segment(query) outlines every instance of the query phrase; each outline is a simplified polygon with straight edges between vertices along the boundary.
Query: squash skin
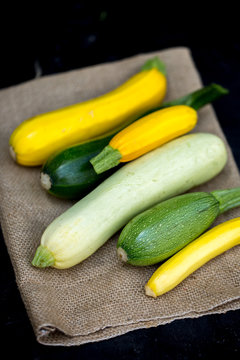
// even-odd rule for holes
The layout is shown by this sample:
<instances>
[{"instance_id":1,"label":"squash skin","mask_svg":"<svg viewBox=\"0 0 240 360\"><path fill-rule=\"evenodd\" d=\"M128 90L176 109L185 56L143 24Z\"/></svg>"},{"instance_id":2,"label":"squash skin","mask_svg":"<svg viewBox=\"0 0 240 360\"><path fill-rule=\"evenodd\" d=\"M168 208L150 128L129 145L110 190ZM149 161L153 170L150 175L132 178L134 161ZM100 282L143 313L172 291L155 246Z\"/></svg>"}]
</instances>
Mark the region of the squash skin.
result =
<instances>
[{"instance_id":1,"label":"squash skin","mask_svg":"<svg viewBox=\"0 0 240 360\"><path fill-rule=\"evenodd\" d=\"M68 199L80 199L93 189L100 183L99 178L104 179L118 169L123 163L118 164L114 169L110 170L105 174L105 171L97 176L96 175L91 164L88 162L89 158L88 154L94 157L99 154L109 142L116 134L114 131L111 135L100 139L78 144L63 150L51 156L43 166L41 176L41 182L44 188L51 194L57 197ZM210 102L222 96L226 93L227 90L216 84L212 84L186 95L182 98L173 100L170 102L161 104L157 109L149 111L148 114L166 107L178 105L187 105L192 107L196 110ZM45 176L46 174L48 178L48 187L45 186L45 180L43 184L42 176ZM73 176L73 172L76 174Z\"/></svg>"},{"instance_id":2,"label":"squash skin","mask_svg":"<svg viewBox=\"0 0 240 360\"><path fill-rule=\"evenodd\" d=\"M95 139L133 121L147 111L160 105L166 93L167 82L165 77L157 68L153 68L138 73L116 89L106 94L90 100L38 115L24 121L14 130L9 140L10 152L17 163L27 166L35 166L42 165L48 158L51 154L78 143L87 141L91 139Z\"/></svg>"},{"instance_id":3,"label":"squash skin","mask_svg":"<svg viewBox=\"0 0 240 360\"><path fill-rule=\"evenodd\" d=\"M191 107L184 105L178 105L170 107L155 112L142 118L125 128L112 138L109 144L113 149L118 149L122 156L119 162L127 162L133 160L165 143L190 131L194 128L197 122L197 112Z\"/></svg>"},{"instance_id":4,"label":"squash skin","mask_svg":"<svg viewBox=\"0 0 240 360\"><path fill-rule=\"evenodd\" d=\"M131 220L135 216L160 202L179 194L183 193L190 189L211 179L219 173L226 164L227 156L226 148L223 141L216 135L205 133L198 133L184 136L174 140L130 163L124 166L103 182L91 192L54 220L45 230L41 238L41 247L46 248L54 259L52 266L61 269L68 268L81 262L91 255L98 249L113 235ZM45 254L39 253L37 262L33 260L34 267L46 263L44 259Z\"/></svg>"},{"instance_id":5,"label":"squash skin","mask_svg":"<svg viewBox=\"0 0 240 360\"><path fill-rule=\"evenodd\" d=\"M138 215L127 224L122 231L118 240L117 247L122 249L126 252L127 258L127 263L134 265L141 266L151 265L162 261L169 257L184 247L190 242L195 239L210 226L219 214L219 204L213 195L203 192L196 192L182 195L169 199Z\"/></svg>"},{"instance_id":6,"label":"squash skin","mask_svg":"<svg viewBox=\"0 0 240 360\"><path fill-rule=\"evenodd\" d=\"M161 265L153 274L145 286L146 295L156 298L161 295L173 289L187 277L210 260L221 254L235 246L240 245L240 218L238 217L220 224L211 229L189 244Z\"/></svg>"},{"instance_id":7,"label":"squash skin","mask_svg":"<svg viewBox=\"0 0 240 360\"><path fill-rule=\"evenodd\" d=\"M43 166L41 172L41 177L48 174L50 182L50 188L47 189L48 193L57 197L65 199L80 199L95 188L102 181L110 175L112 174L112 171L108 171L101 174L97 175L89 161L91 157L97 155L108 142L111 138L110 136L101 139L81 144L81 146L77 145L71 147L50 156Z\"/></svg>"},{"instance_id":8,"label":"squash skin","mask_svg":"<svg viewBox=\"0 0 240 360\"><path fill-rule=\"evenodd\" d=\"M196 110L186 105L174 105L176 106L167 107L149 114L136 121L125 128L115 135L101 153L91 160L91 162L96 172L99 174L116 166L121 162L129 162L175 138L176 138L192 130L196 125L198 116Z\"/></svg>"}]
</instances>

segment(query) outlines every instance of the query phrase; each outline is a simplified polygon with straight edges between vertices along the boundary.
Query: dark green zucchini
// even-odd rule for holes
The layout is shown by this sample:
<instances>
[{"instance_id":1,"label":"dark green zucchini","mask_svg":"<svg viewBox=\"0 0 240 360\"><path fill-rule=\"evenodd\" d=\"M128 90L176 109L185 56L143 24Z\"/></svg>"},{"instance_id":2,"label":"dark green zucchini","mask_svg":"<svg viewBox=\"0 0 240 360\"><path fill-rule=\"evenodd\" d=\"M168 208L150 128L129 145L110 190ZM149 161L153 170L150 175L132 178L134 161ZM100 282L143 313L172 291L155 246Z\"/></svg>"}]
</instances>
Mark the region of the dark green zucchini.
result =
<instances>
[{"instance_id":1,"label":"dark green zucchini","mask_svg":"<svg viewBox=\"0 0 240 360\"><path fill-rule=\"evenodd\" d=\"M106 145L110 141L111 136L70 147L51 156L42 167L41 176L41 185L51 194L58 197L68 199L74 199L79 198L85 195L95 187L104 179L110 175L111 171L104 174L97 175L89 161L94 156L98 154Z\"/></svg>"},{"instance_id":2,"label":"dark green zucchini","mask_svg":"<svg viewBox=\"0 0 240 360\"><path fill-rule=\"evenodd\" d=\"M115 132L105 137L99 139L76 145L61 151L51 156L42 167L41 176L41 185L51 194L58 197L68 199L79 199L84 196L92 190L102 181L118 169L120 165L104 173L97 175L94 170L89 160L99 154L117 132ZM217 99L223 95L228 93L228 91L219 85L215 84L210 85L198 90L183 97L164 104L157 109L154 109L148 112L149 113L167 107L179 104L185 104L192 107L196 110L205 105Z\"/></svg>"},{"instance_id":3,"label":"dark green zucchini","mask_svg":"<svg viewBox=\"0 0 240 360\"><path fill-rule=\"evenodd\" d=\"M219 214L236 207L240 205L240 187L234 189L213 191L212 193L199 192L180 195L164 201L148 210L147 210L136 216L124 227L119 237L117 244L117 252L119 259L130 264L140 266L156 264L170 257L207 230Z\"/></svg>"},{"instance_id":4,"label":"dark green zucchini","mask_svg":"<svg viewBox=\"0 0 240 360\"><path fill-rule=\"evenodd\" d=\"M145 211L133 218L123 229L117 243L117 251L118 257L123 261L138 266L151 265L162 261L170 257L196 238L206 230L213 222L219 214L236 207L240 205L240 188L215 191L211 193L199 192L180 195L164 201L148 210Z\"/></svg>"}]
</instances>

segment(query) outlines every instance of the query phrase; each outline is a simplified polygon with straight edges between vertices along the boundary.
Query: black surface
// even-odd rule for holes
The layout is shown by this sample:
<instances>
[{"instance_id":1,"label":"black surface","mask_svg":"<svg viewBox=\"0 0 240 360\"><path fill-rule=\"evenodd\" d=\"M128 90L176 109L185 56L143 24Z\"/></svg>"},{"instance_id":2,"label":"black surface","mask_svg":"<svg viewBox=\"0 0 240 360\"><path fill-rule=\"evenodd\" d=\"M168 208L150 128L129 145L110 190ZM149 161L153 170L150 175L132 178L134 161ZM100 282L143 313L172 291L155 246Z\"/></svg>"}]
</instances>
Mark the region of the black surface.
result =
<instances>
[{"instance_id":1,"label":"black surface","mask_svg":"<svg viewBox=\"0 0 240 360\"><path fill-rule=\"evenodd\" d=\"M52 3L37 2L26 5L20 1L18 6L11 2L2 6L2 16L1 27L2 41L1 46L0 87L3 88L20 83L40 75L52 74L103 62L113 61L140 53L153 51L175 46L186 46L190 48L196 65L205 85L215 81L230 90L230 94L214 103L214 108L238 164L240 168L240 149L239 145L240 125L240 104L239 100L240 88L240 45L237 15L238 11L232 7L218 5L213 11L199 3L192 8L188 8L181 3L178 7L169 5L157 9L156 2L142 4L131 2L117 2L104 1L98 2L76 1ZM11 263L4 242L1 236L0 249L0 287L1 291L0 314L1 344L7 348L9 353L16 352L28 359L113 359L148 359L149 357L163 359L209 359L213 357L235 359L239 358L240 346L240 332L239 327L240 311L230 311L225 314L205 316L197 319L177 320L170 324L143 330L137 330L109 340L73 347L56 347L44 346L37 343L17 287Z\"/></svg>"}]
</instances>

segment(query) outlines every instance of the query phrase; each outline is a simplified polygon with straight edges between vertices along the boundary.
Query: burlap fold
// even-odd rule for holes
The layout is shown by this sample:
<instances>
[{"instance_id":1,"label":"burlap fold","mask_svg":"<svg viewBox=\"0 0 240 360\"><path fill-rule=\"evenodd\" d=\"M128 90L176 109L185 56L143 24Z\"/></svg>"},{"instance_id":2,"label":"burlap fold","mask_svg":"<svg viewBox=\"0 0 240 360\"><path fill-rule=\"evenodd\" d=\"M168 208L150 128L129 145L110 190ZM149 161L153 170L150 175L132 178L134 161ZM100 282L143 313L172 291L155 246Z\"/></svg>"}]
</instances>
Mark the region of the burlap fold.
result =
<instances>
[{"instance_id":1,"label":"burlap fold","mask_svg":"<svg viewBox=\"0 0 240 360\"><path fill-rule=\"evenodd\" d=\"M8 140L13 129L25 119L36 114L94 97L111 90L137 72L147 59L157 55L166 63L168 74L168 90L166 100L174 99L201 87L202 83L192 61L190 51L185 48L174 48L158 52L139 55L128 59L56 75L48 76L5 89L0 92L0 152L1 170L0 174L1 222L5 240L15 273L17 283L38 341L44 344L57 345L75 345L110 338L137 329L168 323L176 319L201 316L205 314L220 313L240 308L239 258L240 247L236 247L217 257L198 270L173 290L155 300L146 296L144 292L144 285L158 265L139 268L128 265L124 265L117 260L116 249L117 234L89 258L82 263L70 269L64 270L34 268L30 263L45 227L55 218L74 203L49 196L41 187L39 182L40 168L27 168L16 165L10 157L8 149ZM240 186L240 177L230 149L222 132L212 107L208 105L199 111L199 121L195 131L209 132L219 135L226 143L228 151L228 162L221 174L211 181L193 190L212 190ZM240 209L235 209L219 217L215 224L240 215Z\"/></svg>"}]
</instances>

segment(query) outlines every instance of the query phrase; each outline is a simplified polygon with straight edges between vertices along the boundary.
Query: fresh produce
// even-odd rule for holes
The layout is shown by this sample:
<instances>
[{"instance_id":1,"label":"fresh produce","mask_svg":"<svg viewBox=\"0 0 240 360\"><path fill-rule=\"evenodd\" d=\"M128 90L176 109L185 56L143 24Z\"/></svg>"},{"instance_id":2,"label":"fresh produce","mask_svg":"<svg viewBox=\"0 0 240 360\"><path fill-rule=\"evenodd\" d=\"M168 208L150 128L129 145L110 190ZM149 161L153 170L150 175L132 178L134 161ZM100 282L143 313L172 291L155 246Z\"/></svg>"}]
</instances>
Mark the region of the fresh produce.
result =
<instances>
[{"instance_id":1,"label":"fresh produce","mask_svg":"<svg viewBox=\"0 0 240 360\"><path fill-rule=\"evenodd\" d=\"M74 199L81 198L92 190L105 178L110 175L109 172L110 171L97 175L89 161L95 155L99 153L112 137L104 137L104 138L84 143L70 147L51 156L49 158L43 166L41 172L41 185L51 194L58 197L68 199Z\"/></svg>"},{"instance_id":2,"label":"fresh produce","mask_svg":"<svg viewBox=\"0 0 240 360\"><path fill-rule=\"evenodd\" d=\"M184 101L181 104L158 110L147 115L125 128L118 133L111 139L109 144L102 151L102 152L90 160L93 166L95 171L99 174L116 166L121 162L127 162L135 159L144 154L169 141L192 130L195 126L197 122L197 113L195 109L190 106L183 105Z\"/></svg>"},{"instance_id":3,"label":"fresh produce","mask_svg":"<svg viewBox=\"0 0 240 360\"><path fill-rule=\"evenodd\" d=\"M144 117L125 128L112 138L109 144L102 151L102 152L92 159L90 161L93 166L95 171L99 174L116 166L121 162L127 162L135 159L142 155L175 138L188 132L194 128L197 122L197 112L191 107L183 105L177 105L175 106L159 110Z\"/></svg>"},{"instance_id":4,"label":"fresh produce","mask_svg":"<svg viewBox=\"0 0 240 360\"><path fill-rule=\"evenodd\" d=\"M41 243L36 252L32 265L40 267L52 266L58 268L68 268L82 261L91 255L115 233L137 214L166 199L186 191L197 185L205 182L217 175L223 168L226 162L227 156L225 145L221 139L213 134L203 133L197 133L178 138L124 166L103 182L99 186L57 218L47 227L42 236Z\"/></svg>"},{"instance_id":5,"label":"fresh produce","mask_svg":"<svg viewBox=\"0 0 240 360\"><path fill-rule=\"evenodd\" d=\"M154 273L145 286L146 295L154 297L154 298L167 292L174 288L192 273L210 260L235 246L240 244L240 219L239 217L225 222L217 226L200 236L200 237L189 244L159 267Z\"/></svg>"},{"instance_id":6,"label":"fresh produce","mask_svg":"<svg viewBox=\"0 0 240 360\"><path fill-rule=\"evenodd\" d=\"M96 174L89 160L101 152L115 134L115 132L110 135L97 140L89 141L88 142L75 145L50 156L43 166L41 172L41 185L51 194L58 197L68 199L79 199L84 196L92 190L104 179L109 176L112 172L117 170L117 167L107 172ZM217 99L228 92L227 90L216 84L212 84L203 88L167 103L162 104L158 109L176 105L183 105L185 104L195 109L198 109L208 103Z\"/></svg>"},{"instance_id":7,"label":"fresh produce","mask_svg":"<svg viewBox=\"0 0 240 360\"><path fill-rule=\"evenodd\" d=\"M232 189L220 190L209 193L203 192L190 193L178 196L168 199L136 216L125 226L120 235L117 245L117 252L118 256L122 261L139 266L155 264L168 258L195 239L207 229L212 224L219 214L236 207L240 205L240 187Z\"/></svg>"},{"instance_id":8,"label":"fresh produce","mask_svg":"<svg viewBox=\"0 0 240 360\"><path fill-rule=\"evenodd\" d=\"M10 138L10 153L17 163L28 166L34 166L43 164L51 154L62 149L78 143L93 139L112 131L121 128L123 124L129 123L147 111L160 105L165 95L167 82L164 73L164 65L158 58L154 58L143 66L142 70L116 89L106 94L93 99L35 116L23 122L15 129Z\"/></svg>"},{"instance_id":9,"label":"fresh produce","mask_svg":"<svg viewBox=\"0 0 240 360\"><path fill-rule=\"evenodd\" d=\"M167 107L175 105L186 105L191 107L197 111L198 110L205 105L219 98L220 96L228 94L230 92L225 88L224 88L220 85L213 83L211 84L184 96L173 101L169 102L165 102L162 106L163 107ZM154 110L150 111L153 112Z\"/></svg>"}]
</instances>

